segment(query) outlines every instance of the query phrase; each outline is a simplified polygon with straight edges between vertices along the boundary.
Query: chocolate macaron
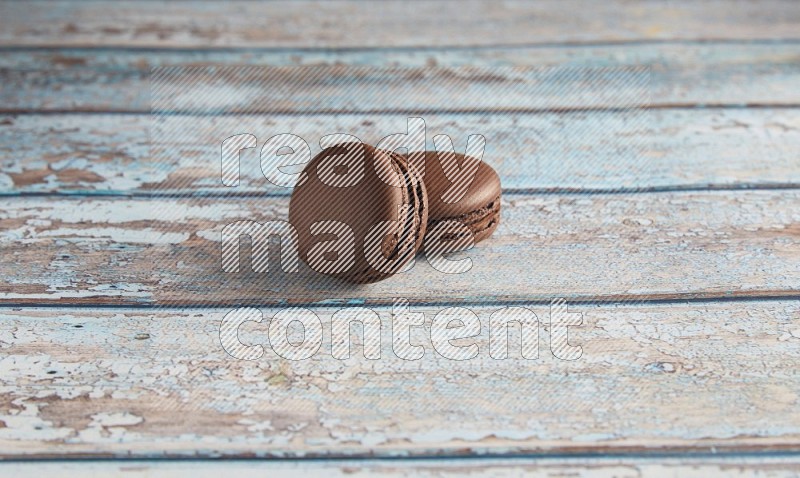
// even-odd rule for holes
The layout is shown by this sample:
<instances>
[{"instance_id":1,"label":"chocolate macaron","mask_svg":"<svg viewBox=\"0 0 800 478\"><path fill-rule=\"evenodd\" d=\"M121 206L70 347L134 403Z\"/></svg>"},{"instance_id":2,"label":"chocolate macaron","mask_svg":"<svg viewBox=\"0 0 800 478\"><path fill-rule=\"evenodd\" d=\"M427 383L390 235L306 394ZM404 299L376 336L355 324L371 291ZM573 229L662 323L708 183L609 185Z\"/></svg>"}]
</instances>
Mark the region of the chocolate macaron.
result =
<instances>
[{"instance_id":1,"label":"chocolate macaron","mask_svg":"<svg viewBox=\"0 0 800 478\"><path fill-rule=\"evenodd\" d=\"M427 195L421 177L402 155L378 150L366 144L355 142L339 144L326 148L306 165L292 194L289 207L289 221L297 232L299 241L298 248L301 259L313 269L321 273L355 283L375 282L401 271L412 259L422 244L427 225L428 213Z\"/></svg>"},{"instance_id":2,"label":"chocolate macaron","mask_svg":"<svg viewBox=\"0 0 800 478\"><path fill-rule=\"evenodd\" d=\"M425 154L425 166L424 181L428 196L429 209L428 216L428 230L432 231L442 221L457 221L465 225L471 232L475 243L482 241L493 234L500 222L501 188L499 175L487 164L474 158L456 153L440 153L428 150Z\"/></svg>"}]
</instances>

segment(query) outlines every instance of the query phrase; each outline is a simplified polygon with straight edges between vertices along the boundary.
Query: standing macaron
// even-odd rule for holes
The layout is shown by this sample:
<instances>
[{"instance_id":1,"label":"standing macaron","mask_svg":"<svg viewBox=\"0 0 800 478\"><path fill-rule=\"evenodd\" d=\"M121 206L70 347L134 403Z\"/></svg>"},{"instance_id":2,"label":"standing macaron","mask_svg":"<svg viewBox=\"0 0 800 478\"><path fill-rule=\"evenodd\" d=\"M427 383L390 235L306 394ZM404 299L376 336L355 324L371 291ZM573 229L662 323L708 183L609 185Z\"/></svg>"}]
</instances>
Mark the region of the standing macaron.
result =
<instances>
[{"instance_id":1,"label":"standing macaron","mask_svg":"<svg viewBox=\"0 0 800 478\"><path fill-rule=\"evenodd\" d=\"M425 166L424 181L428 196L429 207L428 218L428 231L434 230L437 225L444 221L458 221L467 227L473 236L474 244L491 236L498 226L500 221L501 193L500 179L495 170L482 161L456 153L445 153L428 150L425 154Z\"/></svg>"},{"instance_id":2,"label":"standing macaron","mask_svg":"<svg viewBox=\"0 0 800 478\"><path fill-rule=\"evenodd\" d=\"M364 283L379 281L401 271L411 260L422 245L428 218L427 196L422 179L402 155L378 150L364 143L348 142L326 148L306 165L291 198L289 208L289 221L298 233L300 256L313 270L351 282Z\"/></svg>"}]
</instances>

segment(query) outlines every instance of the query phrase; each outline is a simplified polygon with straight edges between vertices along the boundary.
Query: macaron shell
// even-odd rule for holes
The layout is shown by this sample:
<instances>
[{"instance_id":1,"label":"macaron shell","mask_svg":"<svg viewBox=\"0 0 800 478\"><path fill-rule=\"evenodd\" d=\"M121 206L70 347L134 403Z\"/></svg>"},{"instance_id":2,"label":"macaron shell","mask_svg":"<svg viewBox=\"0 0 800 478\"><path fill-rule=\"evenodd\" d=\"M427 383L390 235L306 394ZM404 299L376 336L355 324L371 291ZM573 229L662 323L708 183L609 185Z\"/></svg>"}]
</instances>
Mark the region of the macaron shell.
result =
<instances>
[{"instance_id":1,"label":"macaron shell","mask_svg":"<svg viewBox=\"0 0 800 478\"><path fill-rule=\"evenodd\" d=\"M500 179L496 172L487 164L481 161L469 187L461 199L452 203L446 202L443 197L451 187L451 182L444 173L438 154L434 151L427 151L425 158L425 170L424 181L428 195L429 211L428 215L429 229L437 222L445 220L459 220L465 223L472 231L476 243L489 237L497 228L500 218L500 208L501 188ZM459 164L464 165L465 156L455 152L455 157Z\"/></svg>"},{"instance_id":2,"label":"macaron shell","mask_svg":"<svg viewBox=\"0 0 800 478\"><path fill-rule=\"evenodd\" d=\"M421 224L412 219L418 215L418 206L409 192L409 185L396 158L385 154L376 159L375 150L369 145L354 143L345 143L326 149L310 161L303 170L307 178L294 189L289 206L289 221L298 233L300 258L309 264L309 250L318 242L336 239L332 234L329 238L311 235L311 224L320 221L336 221L347 224L353 232L355 243L355 264L347 270L327 273L331 276L358 283L374 282L385 278L392 274L374 269L364 255L364 243L369 230L381 221L398 221L399 206L410 203L416 212L403 220L395 236L389 235L383 238L381 250L385 258L392 251L412 259L415 250L415 243ZM325 183L336 182L324 165L326 161L335 161L345 155L363 155L363 178L356 184L345 187L335 187ZM387 184L376 171L376 169L384 175L395 174L403 182L397 187ZM411 231L410 239L402 236L404 228ZM320 178L319 171L328 171L326 178ZM406 227L406 221L413 221Z\"/></svg>"}]
</instances>

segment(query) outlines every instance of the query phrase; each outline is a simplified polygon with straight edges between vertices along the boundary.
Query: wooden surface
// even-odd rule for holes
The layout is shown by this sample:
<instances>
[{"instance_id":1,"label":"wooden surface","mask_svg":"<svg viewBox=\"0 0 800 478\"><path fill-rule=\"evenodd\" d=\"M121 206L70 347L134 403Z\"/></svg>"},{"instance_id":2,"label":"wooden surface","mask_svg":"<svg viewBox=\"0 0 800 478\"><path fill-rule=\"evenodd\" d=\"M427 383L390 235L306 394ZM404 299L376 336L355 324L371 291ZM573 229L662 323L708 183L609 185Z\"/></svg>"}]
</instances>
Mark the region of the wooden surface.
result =
<instances>
[{"instance_id":1,"label":"wooden surface","mask_svg":"<svg viewBox=\"0 0 800 478\"><path fill-rule=\"evenodd\" d=\"M70 476L160 477L172 478L190 475L199 478L217 477L221 474L231 474L244 478L269 476L279 478L301 475L313 478L344 477L460 477L465 476L502 478L509 477L557 478L566 476L580 478L612 476L618 478L637 478L643 476L659 476L697 478L722 475L740 478L748 477L787 478L798 476L798 460L790 457L751 457L731 458L713 457L701 459L650 458L510 459L430 460L337 460L293 461L223 461L219 462L177 461L127 461L16 463L0 465L0 470L21 478L38 477L45 473L51 477Z\"/></svg>"},{"instance_id":2,"label":"wooden surface","mask_svg":"<svg viewBox=\"0 0 800 478\"><path fill-rule=\"evenodd\" d=\"M569 311L583 313L584 325L571 329L570 342L583 348L580 360L558 360L550 349L549 326L540 328L539 359L522 360L514 340L508 360L494 360L488 353L488 317L501 306L470 305L482 322L482 333L475 340L481 350L476 358L455 363L432 349L429 330L418 328L411 332L411 341L426 348L422 359L409 361L396 357L392 349L390 309L376 308L383 322L380 360L366 360L356 345L349 360L334 359L330 352L330 316L337 308L313 307L323 323L323 346L310 360L283 360L268 346L262 359L247 362L229 357L219 344L219 324L227 309L160 309L155 311L93 308L89 317L84 310L28 309L3 311L3 384L8 400L0 411L0 438L5 458L32 456L273 456L278 457L459 455L686 452L750 452L761 449L790 451L800 449L800 413L795 382L800 361L799 302L771 300L652 305L572 306ZM239 329L240 340L247 344L269 344L266 325L249 322ZM417 307L429 322L447 306ZM549 323L547 306L529 306L543 323ZM265 317L272 317L278 309L263 309Z\"/></svg>"},{"instance_id":3,"label":"wooden surface","mask_svg":"<svg viewBox=\"0 0 800 478\"><path fill-rule=\"evenodd\" d=\"M437 97L419 95L420 87L450 81L456 68L493 69L495 76L510 68L533 67L545 70L556 68L651 68L647 96L628 99L664 107L696 104L713 105L771 105L800 104L800 94L795 87L800 75L800 42L771 44L639 44L577 47L556 46L479 49L316 51L309 52L258 50L216 52L212 50L165 51L66 49L9 50L0 61L0 77L5 85L14 86L0 92L0 111L55 110L150 112L150 69L178 65L197 67L224 66L316 66L349 65L340 74L354 74L356 65L363 71L377 67L396 68L390 86L398 94L385 96L381 102L360 101L348 106L366 110L423 108L427 110L457 105L477 107L475 95L457 95L460 89L444 88ZM572 97L550 93L544 106L562 106ZM495 97L494 109L508 109L518 97ZM536 94L522 98L521 106L542 101L543 87ZM507 79L492 85L497 88L514 84ZM292 109L298 106L281 101L282 107ZM275 108L272 103L264 101L263 109ZM617 83L616 90L625 91L625 85ZM258 91L267 95L270 88L262 87ZM563 84L563 78L545 85ZM572 106L590 107L594 105L578 103ZM60 95L48 94L56 87ZM415 88L417 94L402 94ZM249 83L256 84L256 78L248 78Z\"/></svg>"},{"instance_id":4,"label":"wooden surface","mask_svg":"<svg viewBox=\"0 0 800 478\"><path fill-rule=\"evenodd\" d=\"M153 476L172 478L190 475L199 478L215 477L226 472L244 478L268 476L280 478L301 475L313 478L342 477L435 477L466 476L502 478L509 477L557 478L566 476L580 478L612 476L618 478L637 478L643 476L658 476L700 478L711 476L786 478L798 476L798 462L795 458L776 457L762 457L726 458L714 457L702 459L647 458L567 459L513 459L509 460L487 459L455 460L329 460L295 462L233 461L212 462L180 461L71 462L19 463L0 465L0 469L21 478L38 477L44 472L49 476L120 476L124 477Z\"/></svg>"},{"instance_id":5,"label":"wooden surface","mask_svg":"<svg viewBox=\"0 0 800 478\"><path fill-rule=\"evenodd\" d=\"M0 59L0 80L9 87L0 90L0 112L40 110L49 111L91 111L150 112L150 69L174 66L201 67L325 66L342 65L376 68L410 68L432 75L424 79L398 80L391 85L394 91L415 99L404 107L431 107L431 97L420 95L429 83L452 77L455 68L471 67L480 69L521 67L554 68L649 68L647 104L663 107L688 106L799 105L800 97L796 85L800 76L800 43L794 41L761 43L658 43L573 46L553 45L459 49L274 50L268 49L216 51L212 49L164 50L64 48L8 49ZM458 95L456 89L443 89L440 104L453 107L443 99L474 106L476 95ZM361 102L349 106L364 110L389 109L393 95L386 95L383 102ZM556 102L569 100L569 95L556 96L551 94L545 106L561 106ZM536 94L522 100L523 105L541 102L543 87ZM563 78L543 85L563 86ZM269 90L262 81L258 91L268 95ZM240 88L237 98L241 101L245 90ZM339 73L344 74L358 70L347 68ZM638 104L645 104L644 98L638 97ZM282 106L291 108L282 97ZM251 78L249 87L258 82ZM262 110L272 106L267 102Z\"/></svg>"},{"instance_id":6,"label":"wooden surface","mask_svg":"<svg viewBox=\"0 0 800 478\"><path fill-rule=\"evenodd\" d=\"M797 476L800 447L800 195L800 6L792 1L616 2L492 2L389 4L354 2L245 3L11 2L0 4L0 403L0 460L98 458L112 461L2 463L0 474L167 476L201 473L347 475L605 476L676 475ZM219 230L236 219L286 218L289 191L265 185L256 156L243 155L242 184L232 193L219 189L217 134L226 121L239 123L263 140L277 132L294 131L315 146L320 134L347 130L371 142L403 129L412 111L425 118L429 136L447 132L461 149L466 136L479 130L488 137L485 160L499 171L504 186L503 219L495 238L467 252L474 269L458 276L435 272L420 255L414 270L378 284L353 289L309 276L226 275L219 272ZM306 306L318 314L329 331L331 314L343 306L371 305L383 320L382 360L334 359L327 341L312 360L293 362L268 354L258 361L235 361L219 345L219 323L232 306L261 306L266 320L241 326L244 342L267 344L267 321L282 305ZM479 357L462 362L445 359L432 349L427 327L413 332L427 355L410 363L394 356L388 326L394 298L403 297L429 321L448 306L473 308L483 323ZM228 95L203 104L199 95L157 97L157 107L184 113L173 126L190 125L177 142L158 135L150 111L152 74L174 67L250 67L256 76L227 80ZM538 360L494 360L486 353L490 313L508 305L529 306L542 322ZM583 347L578 361L557 360L550 351L546 305L552 297L567 297L584 324L570 329L570 343ZM629 73L585 91L586 103L562 92L568 84L551 73L589 67ZM338 78L324 94L291 67L316 65L324 78ZM354 103L348 85L366 75L387 85ZM283 462L238 461L210 464L153 458L288 458ZM648 73L648 95L639 95L618 80ZM285 98L260 89L276 80L295 88ZM485 98L487 74L511 96Z\"/></svg>"},{"instance_id":7,"label":"wooden surface","mask_svg":"<svg viewBox=\"0 0 800 478\"><path fill-rule=\"evenodd\" d=\"M325 278L304 267L294 274L281 272L277 258L273 258L271 273L244 272L232 275L221 270L220 244L222 227L235 221L251 219L261 222L287 217L288 198L181 199L69 198L54 202L47 197L17 198L0 214L5 254L12 259L0 267L8 282L0 286L0 303L35 305L39 303L217 305L251 305L354 300L369 304L391 304L397 296L420 303L547 300L558 295L575 300L645 300L744 297L797 297L800 293L797 268L800 212L800 192L788 190L592 195L547 195L507 194L502 200L502 222L490 243L480 244L462 255L472 258L472 270L463 274L444 274L432 268L421 254L414 269L373 285L355 286Z\"/></svg>"},{"instance_id":8,"label":"wooden surface","mask_svg":"<svg viewBox=\"0 0 800 478\"><path fill-rule=\"evenodd\" d=\"M32 6L14 2L2 5L0 44L12 46L82 46L201 48L241 47L286 48L338 48L484 46L507 44L634 42L652 40L771 40L800 39L800 15L794 2L778 0L751 2L742 0L674 3L615 0L589 7L585 2L548 0L531 5L523 1L511 1L500 4L485 1L445 2L419 1L410 6L405 2L397 0L368 6L363 2L271 2L263 6L255 2L232 4L192 3L174 5L162 1L143 9L139 3L110 1L85 3L39 2Z\"/></svg>"},{"instance_id":9,"label":"wooden surface","mask_svg":"<svg viewBox=\"0 0 800 478\"><path fill-rule=\"evenodd\" d=\"M461 148L467 136L478 130L488 138L485 161L499 171L505 191L546 191L550 189L581 191L607 191L621 188L647 190L796 187L800 180L800 108L713 108L698 110L674 109L630 112L491 114L424 114L430 144L435 134L447 132ZM216 137L226 130L220 124L246 129L264 141L278 132L291 131L308 141L315 152L322 131L358 131L360 139L374 143L387 134L406 130L408 114L357 115L282 115L211 118L186 117L173 123L185 131L180 142L149 143L149 131L153 123L149 115L72 114L0 116L0 149L3 171L0 175L0 194L27 194L31 193L129 195L219 193L227 196L261 194L289 195L291 190L273 186L264 179L256 149L242 153L240 186L232 189L221 186L217 162L197 160L219 155ZM611 143L599 143L596 138L601 135L612 138ZM546 139L555 133L563 139L556 143ZM598 166L587 170L587 160Z\"/></svg>"}]
</instances>

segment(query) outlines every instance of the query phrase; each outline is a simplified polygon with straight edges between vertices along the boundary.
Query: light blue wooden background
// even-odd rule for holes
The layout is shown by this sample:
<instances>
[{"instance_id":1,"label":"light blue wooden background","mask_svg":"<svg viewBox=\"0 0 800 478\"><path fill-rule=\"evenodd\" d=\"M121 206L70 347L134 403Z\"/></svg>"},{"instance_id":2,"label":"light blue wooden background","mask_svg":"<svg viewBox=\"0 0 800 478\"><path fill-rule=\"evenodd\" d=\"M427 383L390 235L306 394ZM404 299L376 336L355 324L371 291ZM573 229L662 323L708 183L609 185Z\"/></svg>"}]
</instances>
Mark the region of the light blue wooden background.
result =
<instances>
[{"instance_id":1,"label":"light blue wooden background","mask_svg":"<svg viewBox=\"0 0 800 478\"><path fill-rule=\"evenodd\" d=\"M315 473L448 474L516 475L524 473L620 476L667 473L704 476L729 470L794 477L800 450L800 59L800 4L789 1L628 2L602 2L287 2L249 3L17 2L0 4L0 365L0 457L8 460L95 458L291 458L268 469L283 474L307 464ZM216 198L216 155L206 160L213 120L198 116L167 160L154 158L150 141L150 70L167 66L247 66L339 65L345 85L357 71L395 71L385 94L410 101L406 112L365 101L356 112L334 103L322 112L294 111L291 96L278 112L253 92L264 130L294 131L314 139L323 131L357 131L371 141L398 130L411 110L421 111L432 129L461 139L479 129L499 144L485 158L504 178L503 223L492 240L470 252L476 267L467 275L443 278L422 260L412 273L354 291L321 282L271 282L251 274L230 278L213 272L219 250L213 236L229 221L286 217L287 191L265 189L256 169L245 169L236 197ZM550 297L567 296L585 319L570 337L585 353L575 363L556 360L546 347L548 331L542 331L542 354L537 361L448 361L431 350L420 362L336 360L326 353L300 364L269 357L253 363L233 360L222 351L215 333L235 291L236 304L262 305L268 317L285 303L313 306L327 326L335 306L369 304L388 322L393 297L405 297L430 320L438 311L453 305L473 308L485 325L491 312L507 305L527 305L544 319ZM452 80L466 68L503 71L510 67L575 68L649 68L651 98L636 105L647 113L646 127L625 122L625 112L600 103L587 110L553 94L541 105L493 107L488 96L477 110L427 94L432 81L448 91L484 91L480 79ZM171 474L200 473L205 463L139 461L61 464L52 473L125 473L125 469ZM626 142L642 145L637 154L615 155L607 141ZM266 327L250 323L242 336L265 344ZM38 474L29 462L2 466L10 474ZM244 462L239 471L253 472L259 464ZM237 92L249 85L231 82L226 86Z\"/></svg>"}]
</instances>

